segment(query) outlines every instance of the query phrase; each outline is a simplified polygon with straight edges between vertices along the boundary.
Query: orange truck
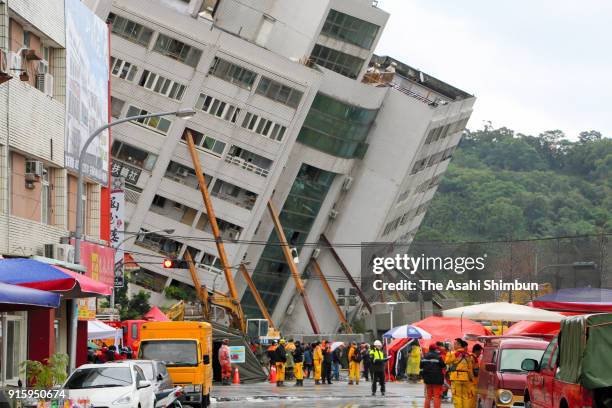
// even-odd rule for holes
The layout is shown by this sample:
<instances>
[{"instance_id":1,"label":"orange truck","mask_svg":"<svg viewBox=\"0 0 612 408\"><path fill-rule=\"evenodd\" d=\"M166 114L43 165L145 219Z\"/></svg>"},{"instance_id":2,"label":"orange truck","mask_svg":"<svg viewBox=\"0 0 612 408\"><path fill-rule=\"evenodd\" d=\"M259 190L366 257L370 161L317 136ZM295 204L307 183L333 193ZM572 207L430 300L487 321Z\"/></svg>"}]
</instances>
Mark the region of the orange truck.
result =
<instances>
[{"instance_id":1,"label":"orange truck","mask_svg":"<svg viewBox=\"0 0 612 408\"><path fill-rule=\"evenodd\" d=\"M198 408L209 406L213 375L212 364L212 326L205 322L171 321L169 322L147 322L142 325L138 358L163 361L166 365L173 383L183 387L184 394L181 398L182 403Z\"/></svg>"}]
</instances>

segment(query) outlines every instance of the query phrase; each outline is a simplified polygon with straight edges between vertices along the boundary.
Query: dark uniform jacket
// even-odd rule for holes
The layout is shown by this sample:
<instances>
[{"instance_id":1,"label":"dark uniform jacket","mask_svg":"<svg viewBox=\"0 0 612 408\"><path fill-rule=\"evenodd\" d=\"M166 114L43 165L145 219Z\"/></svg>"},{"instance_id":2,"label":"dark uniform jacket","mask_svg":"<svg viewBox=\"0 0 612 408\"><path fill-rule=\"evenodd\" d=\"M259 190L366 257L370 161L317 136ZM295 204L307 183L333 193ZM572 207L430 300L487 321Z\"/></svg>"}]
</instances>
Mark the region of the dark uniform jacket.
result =
<instances>
[{"instance_id":1,"label":"dark uniform jacket","mask_svg":"<svg viewBox=\"0 0 612 408\"><path fill-rule=\"evenodd\" d=\"M297 363L301 363L304 361L304 357L303 350L301 346L296 346L295 351L294 349L293 354L294 362Z\"/></svg>"},{"instance_id":2,"label":"dark uniform jacket","mask_svg":"<svg viewBox=\"0 0 612 408\"><path fill-rule=\"evenodd\" d=\"M283 345L279 345L275 350L275 359L274 359L276 363L285 363L287 359L285 347Z\"/></svg>"},{"instance_id":3,"label":"dark uniform jacket","mask_svg":"<svg viewBox=\"0 0 612 408\"><path fill-rule=\"evenodd\" d=\"M423 380L425 384L440 385L444 384L444 377L443 370L446 366L444 362L439 353L434 351L430 351L424 355L420 362L421 373Z\"/></svg>"}]
</instances>

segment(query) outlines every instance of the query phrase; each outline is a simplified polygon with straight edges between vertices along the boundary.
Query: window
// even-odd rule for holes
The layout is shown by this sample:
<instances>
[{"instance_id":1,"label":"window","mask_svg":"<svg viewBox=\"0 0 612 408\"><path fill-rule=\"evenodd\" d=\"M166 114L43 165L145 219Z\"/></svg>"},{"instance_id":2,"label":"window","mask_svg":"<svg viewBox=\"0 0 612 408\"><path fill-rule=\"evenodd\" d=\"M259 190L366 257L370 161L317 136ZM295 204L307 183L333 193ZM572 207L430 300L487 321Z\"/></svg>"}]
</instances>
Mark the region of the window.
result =
<instances>
[{"instance_id":1,"label":"window","mask_svg":"<svg viewBox=\"0 0 612 408\"><path fill-rule=\"evenodd\" d=\"M117 15L111 12L106 22L111 24L111 32L117 35L128 40L147 47L153 34L153 30L126 18Z\"/></svg>"},{"instance_id":2,"label":"window","mask_svg":"<svg viewBox=\"0 0 612 408\"><path fill-rule=\"evenodd\" d=\"M209 71L210 74L241 87L249 90L251 89L257 75L256 73L240 66L225 60L215 57L212 65Z\"/></svg>"},{"instance_id":3,"label":"window","mask_svg":"<svg viewBox=\"0 0 612 408\"><path fill-rule=\"evenodd\" d=\"M196 108L215 116L223 120L235 123L240 112L240 108L236 106L213 97L201 94L196 104Z\"/></svg>"},{"instance_id":4,"label":"window","mask_svg":"<svg viewBox=\"0 0 612 408\"><path fill-rule=\"evenodd\" d=\"M186 134L188 130L191 131L194 143L197 147L201 148L215 155L220 156L222 155L226 147L226 143L207 135L205 135L192 129L186 128L182 136L182 140L186 140Z\"/></svg>"},{"instance_id":5,"label":"window","mask_svg":"<svg viewBox=\"0 0 612 408\"><path fill-rule=\"evenodd\" d=\"M217 179L211 191L211 195L247 209L252 209L257 199L257 194L220 179Z\"/></svg>"},{"instance_id":6,"label":"window","mask_svg":"<svg viewBox=\"0 0 612 408\"><path fill-rule=\"evenodd\" d=\"M266 77L262 77L257 87L256 92L257 93L273 100L294 108L297 108L303 95L302 92L273 80Z\"/></svg>"},{"instance_id":7,"label":"window","mask_svg":"<svg viewBox=\"0 0 612 408\"><path fill-rule=\"evenodd\" d=\"M378 110L367 109L354 105L350 105L319 92L314 100L298 136L298 141L316 149L338 157L350 158L361 157L367 147L365 142Z\"/></svg>"},{"instance_id":8,"label":"window","mask_svg":"<svg viewBox=\"0 0 612 408\"><path fill-rule=\"evenodd\" d=\"M322 29L322 33L329 36L361 47L367 49L371 48L379 29L379 26L352 16L330 9L324 25Z\"/></svg>"},{"instance_id":9,"label":"window","mask_svg":"<svg viewBox=\"0 0 612 408\"><path fill-rule=\"evenodd\" d=\"M153 168L157 159L157 155L148 152L125 143L117 140L114 140L111 151L112 157L146 170L151 171Z\"/></svg>"},{"instance_id":10,"label":"window","mask_svg":"<svg viewBox=\"0 0 612 408\"><path fill-rule=\"evenodd\" d=\"M151 205L163 208L165 206L166 198L162 196L158 195L155 195Z\"/></svg>"},{"instance_id":11,"label":"window","mask_svg":"<svg viewBox=\"0 0 612 408\"><path fill-rule=\"evenodd\" d=\"M356 78L364 63L364 60L359 58L333 49L317 44L316 44L310 57L315 63L347 77L354 79Z\"/></svg>"},{"instance_id":12,"label":"window","mask_svg":"<svg viewBox=\"0 0 612 408\"><path fill-rule=\"evenodd\" d=\"M258 175L266 178L268 174L273 162L269 159L234 145L233 145L226 156L225 161L240 167L246 170L253 172Z\"/></svg>"},{"instance_id":13,"label":"window","mask_svg":"<svg viewBox=\"0 0 612 408\"><path fill-rule=\"evenodd\" d=\"M111 113L112 117L117 118L121 117L121 113L126 102L113 96L111 96Z\"/></svg>"},{"instance_id":14,"label":"window","mask_svg":"<svg viewBox=\"0 0 612 408\"><path fill-rule=\"evenodd\" d=\"M52 174L52 170L44 165L41 180L41 223L46 224L52 224L52 195L51 197L52 190L50 185L50 181Z\"/></svg>"},{"instance_id":15,"label":"window","mask_svg":"<svg viewBox=\"0 0 612 408\"><path fill-rule=\"evenodd\" d=\"M253 113L247 112L244 119L243 118L242 127L248 130L272 139L277 141L281 141L286 131L286 127L267 119L265 119Z\"/></svg>"},{"instance_id":16,"label":"window","mask_svg":"<svg viewBox=\"0 0 612 408\"><path fill-rule=\"evenodd\" d=\"M171 124L171 121L162 117L152 117L150 118L139 119L135 121L135 122L154 130L160 133L166 134L168 131ZM126 117L142 115L146 115L151 113L145 110L134 106L130 106L127 113Z\"/></svg>"},{"instance_id":17,"label":"window","mask_svg":"<svg viewBox=\"0 0 612 408\"><path fill-rule=\"evenodd\" d=\"M116 77L130 81L132 81L137 71L137 67L131 63L121 59L113 57L111 57L111 74Z\"/></svg>"},{"instance_id":18,"label":"window","mask_svg":"<svg viewBox=\"0 0 612 408\"><path fill-rule=\"evenodd\" d=\"M180 101L185 93L186 86L177 82L146 70L145 70L139 82L139 85L152 91L176 100Z\"/></svg>"},{"instance_id":19,"label":"window","mask_svg":"<svg viewBox=\"0 0 612 408\"><path fill-rule=\"evenodd\" d=\"M196 67L201 57L202 51L194 47L188 45L182 42L162 34L159 34L154 46L153 50L170 58L172 58L182 62L192 67Z\"/></svg>"}]
</instances>

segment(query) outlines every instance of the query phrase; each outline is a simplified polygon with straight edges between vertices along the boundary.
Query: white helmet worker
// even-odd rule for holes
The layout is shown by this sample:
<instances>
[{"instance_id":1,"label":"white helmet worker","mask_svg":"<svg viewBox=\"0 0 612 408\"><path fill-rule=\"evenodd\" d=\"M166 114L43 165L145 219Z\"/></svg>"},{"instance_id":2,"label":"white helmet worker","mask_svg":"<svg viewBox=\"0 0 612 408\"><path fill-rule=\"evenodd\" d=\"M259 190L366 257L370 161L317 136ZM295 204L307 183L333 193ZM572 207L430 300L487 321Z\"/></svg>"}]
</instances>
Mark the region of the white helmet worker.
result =
<instances>
[{"instance_id":1,"label":"white helmet worker","mask_svg":"<svg viewBox=\"0 0 612 408\"><path fill-rule=\"evenodd\" d=\"M377 340L374 341L374 346L377 347L382 347L382 345L381 341Z\"/></svg>"}]
</instances>

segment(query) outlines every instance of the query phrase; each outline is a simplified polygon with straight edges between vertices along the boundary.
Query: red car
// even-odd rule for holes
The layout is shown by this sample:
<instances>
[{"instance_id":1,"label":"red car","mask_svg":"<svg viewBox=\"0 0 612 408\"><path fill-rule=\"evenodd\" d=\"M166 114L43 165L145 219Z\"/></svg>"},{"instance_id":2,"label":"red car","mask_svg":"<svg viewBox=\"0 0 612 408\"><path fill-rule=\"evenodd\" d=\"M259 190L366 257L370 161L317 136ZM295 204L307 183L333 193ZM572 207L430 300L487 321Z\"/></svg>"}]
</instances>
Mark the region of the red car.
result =
<instances>
[{"instance_id":1,"label":"red car","mask_svg":"<svg viewBox=\"0 0 612 408\"><path fill-rule=\"evenodd\" d=\"M529 371L524 396L525 408L582 408L586 407L603 408L612 408L612 314L598 314L568 317L562 321L559 335L553 339L540 359L525 359L521 365L523 370Z\"/></svg>"},{"instance_id":2,"label":"red car","mask_svg":"<svg viewBox=\"0 0 612 408\"><path fill-rule=\"evenodd\" d=\"M540 338L524 337L502 337L485 337L483 352L480 358L480 363L478 379L478 408L486 408L523 406L523 392L525 387L527 372L521 369L522 361L530 358L539 360L547 346L548 342Z\"/></svg>"}]
</instances>

